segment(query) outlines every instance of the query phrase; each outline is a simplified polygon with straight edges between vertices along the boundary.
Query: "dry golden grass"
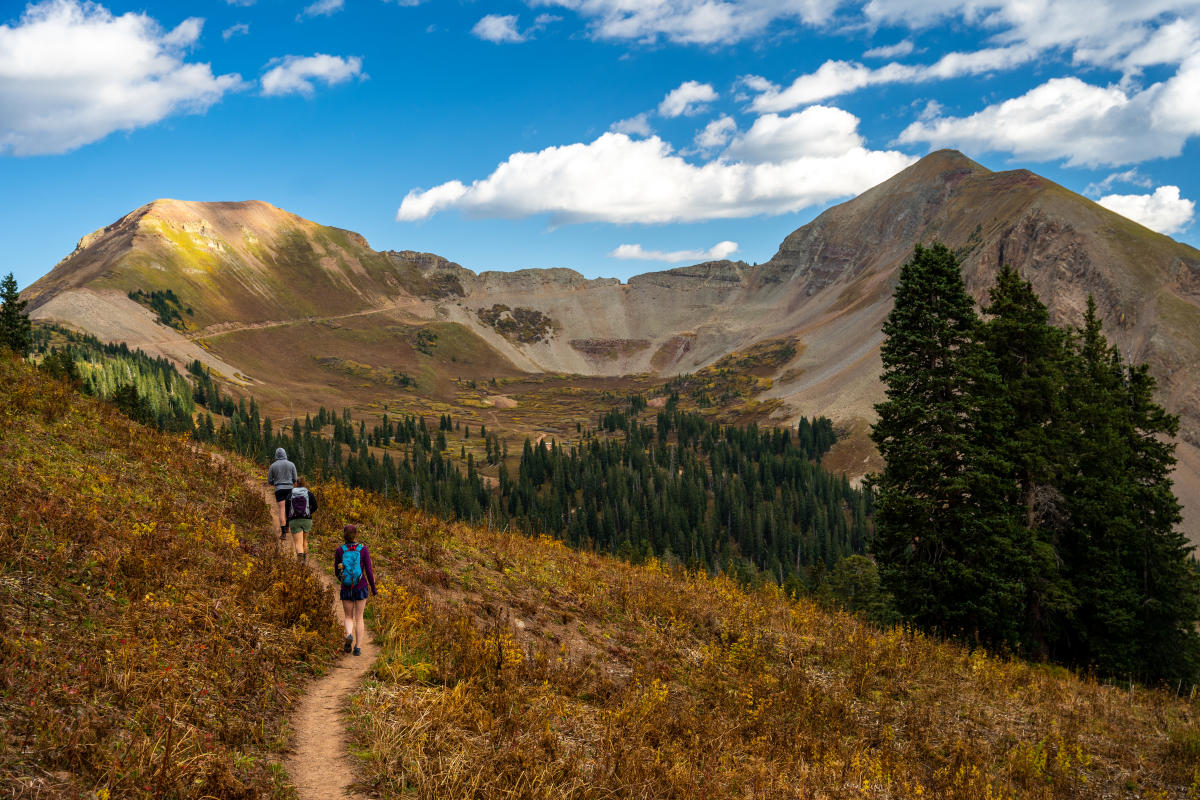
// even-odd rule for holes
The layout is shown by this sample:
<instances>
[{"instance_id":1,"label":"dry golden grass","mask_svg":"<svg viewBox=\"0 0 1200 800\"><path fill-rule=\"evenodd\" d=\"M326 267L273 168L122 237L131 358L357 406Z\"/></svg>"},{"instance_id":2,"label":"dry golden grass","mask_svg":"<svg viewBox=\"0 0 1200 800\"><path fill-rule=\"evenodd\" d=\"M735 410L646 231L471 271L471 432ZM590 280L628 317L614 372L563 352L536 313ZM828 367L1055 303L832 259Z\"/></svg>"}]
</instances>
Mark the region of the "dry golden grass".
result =
<instances>
[{"instance_id":1,"label":"dry golden grass","mask_svg":"<svg viewBox=\"0 0 1200 800\"><path fill-rule=\"evenodd\" d=\"M825 612L806 600L793 601L772 588L747 593L727 580L571 551L557 542L435 520L359 492L324 486L315 550L331 553L343 521L359 522L375 557L382 591L368 608L384 650L372 681L356 698L352 732L370 782L386 797L453 798L1111 798L1180 798L1197 796L1200 740L1196 702L1169 690L1105 686L1059 669L1003 659L897 629L881 632L851 616Z\"/></svg>"},{"instance_id":2,"label":"dry golden grass","mask_svg":"<svg viewBox=\"0 0 1200 800\"><path fill-rule=\"evenodd\" d=\"M183 440L149 431L4 355L0 356L0 727L0 796L30 798L257 798L290 796L274 754L286 741L285 713L305 678L330 660L333 622L325 590L313 574L275 552L263 496L245 484L251 466L221 466Z\"/></svg>"}]
</instances>

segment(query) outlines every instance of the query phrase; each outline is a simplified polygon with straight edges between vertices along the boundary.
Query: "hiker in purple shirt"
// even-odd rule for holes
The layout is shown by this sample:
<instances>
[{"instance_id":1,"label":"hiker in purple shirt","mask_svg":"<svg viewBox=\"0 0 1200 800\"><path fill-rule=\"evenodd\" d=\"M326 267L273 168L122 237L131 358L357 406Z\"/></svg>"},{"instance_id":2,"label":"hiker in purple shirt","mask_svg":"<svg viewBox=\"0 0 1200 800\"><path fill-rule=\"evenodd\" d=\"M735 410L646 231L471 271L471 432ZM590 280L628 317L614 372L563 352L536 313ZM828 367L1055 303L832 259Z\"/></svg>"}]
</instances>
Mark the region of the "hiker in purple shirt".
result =
<instances>
[{"instance_id":1,"label":"hiker in purple shirt","mask_svg":"<svg viewBox=\"0 0 1200 800\"><path fill-rule=\"evenodd\" d=\"M366 546L357 542L357 526L348 523L344 528L344 544L336 549L334 559L335 573L341 583L340 596L343 606L345 630L344 653L361 654L360 646L364 633L364 622L363 618L369 590L371 594L377 594L370 553Z\"/></svg>"}]
</instances>

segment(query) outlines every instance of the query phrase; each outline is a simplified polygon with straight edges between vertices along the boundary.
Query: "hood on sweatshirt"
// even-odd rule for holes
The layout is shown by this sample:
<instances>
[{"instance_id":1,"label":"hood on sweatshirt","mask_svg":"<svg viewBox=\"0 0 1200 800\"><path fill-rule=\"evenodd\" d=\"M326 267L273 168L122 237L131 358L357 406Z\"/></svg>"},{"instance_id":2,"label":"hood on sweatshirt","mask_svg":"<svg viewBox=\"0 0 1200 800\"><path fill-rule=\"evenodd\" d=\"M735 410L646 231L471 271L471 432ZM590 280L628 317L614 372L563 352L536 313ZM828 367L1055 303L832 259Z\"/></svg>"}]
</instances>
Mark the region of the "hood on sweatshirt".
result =
<instances>
[{"instance_id":1,"label":"hood on sweatshirt","mask_svg":"<svg viewBox=\"0 0 1200 800\"><path fill-rule=\"evenodd\" d=\"M275 451L275 460L287 460L287 455L285 449L281 447Z\"/></svg>"}]
</instances>

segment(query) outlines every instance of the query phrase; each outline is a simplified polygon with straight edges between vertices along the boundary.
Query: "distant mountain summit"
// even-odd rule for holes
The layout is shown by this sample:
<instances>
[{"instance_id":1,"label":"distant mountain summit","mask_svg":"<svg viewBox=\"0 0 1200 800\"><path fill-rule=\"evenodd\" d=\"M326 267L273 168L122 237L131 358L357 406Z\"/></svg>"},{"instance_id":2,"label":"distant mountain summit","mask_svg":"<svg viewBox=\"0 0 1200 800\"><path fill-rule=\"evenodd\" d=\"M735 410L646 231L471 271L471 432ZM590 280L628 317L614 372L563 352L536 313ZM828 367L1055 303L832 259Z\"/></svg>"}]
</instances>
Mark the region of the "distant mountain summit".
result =
<instances>
[{"instance_id":1,"label":"distant mountain summit","mask_svg":"<svg viewBox=\"0 0 1200 800\"><path fill-rule=\"evenodd\" d=\"M1200 251L1155 233L1027 170L993 172L957 152L943 149L859 196L828 210L787 237L771 260L757 266L721 261L635 276L628 281L590 280L570 269L475 273L434 254L374 251L359 234L314 223L262 202L215 203L156 200L81 240L77 249L25 292L35 319L50 319L182 360L201 357L226 375L271 387L291 380L279 356L288 347L319 364L344 364L346 359L393 370L432 369L410 345L416 327L438 325L456 345L452 371L463 378L539 372L609 375L688 373L735 354L771 352L774 358L738 362L774 379L763 399L776 402L775 417L827 414L863 444L843 467L858 474L876 463L863 435L881 396L879 346L899 268L917 243L939 240L962 254L967 287L981 300L1001 265L1012 265L1031 281L1059 324L1078 324L1090 294L1096 298L1109 336L1130 359L1149 363L1166 407L1183 416L1177 489L1187 505L1189 530L1200 535ZM171 328L156 313L169 289L180 310ZM789 348L761 348L780 340Z\"/></svg>"}]
</instances>

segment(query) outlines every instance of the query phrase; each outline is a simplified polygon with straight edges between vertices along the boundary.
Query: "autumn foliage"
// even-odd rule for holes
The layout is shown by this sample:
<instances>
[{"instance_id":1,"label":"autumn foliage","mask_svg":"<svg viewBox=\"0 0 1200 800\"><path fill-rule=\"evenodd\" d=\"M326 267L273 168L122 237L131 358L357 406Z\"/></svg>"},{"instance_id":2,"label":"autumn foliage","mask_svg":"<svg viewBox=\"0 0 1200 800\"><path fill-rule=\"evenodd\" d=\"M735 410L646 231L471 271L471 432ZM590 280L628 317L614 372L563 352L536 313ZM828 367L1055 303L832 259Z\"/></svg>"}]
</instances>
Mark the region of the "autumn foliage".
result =
<instances>
[{"instance_id":1,"label":"autumn foliage","mask_svg":"<svg viewBox=\"0 0 1200 800\"><path fill-rule=\"evenodd\" d=\"M794 600L775 588L746 592L729 579L667 568L657 561L641 567L569 549L557 541L436 520L362 492L329 485L321 496L326 520L314 549L331 550L341 522L356 521L373 552L382 590L368 608L383 647L373 681L356 696L352 732L369 782L386 798L1027 798L1192 798L1200 787L1200 728L1191 687L1162 689L1109 685L1056 668L1001 658L898 628L882 631L850 615L823 611L807 599Z\"/></svg>"},{"instance_id":2,"label":"autumn foliage","mask_svg":"<svg viewBox=\"0 0 1200 800\"><path fill-rule=\"evenodd\" d=\"M332 620L327 594L314 574L276 552L261 490L247 484L250 466L228 466L180 438L157 433L8 357L0 357L0 744L0 795L11 797L253 798L290 796L274 754L286 742L285 713L304 679L329 661Z\"/></svg>"},{"instance_id":3,"label":"autumn foliage","mask_svg":"<svg viewBox=\"0 0 1200 800\"><path fill-rule=\"evenodd\" d=\"M366 492L330 484L314 487L321 501L310 551L326 569L344 522L355 522L373 553L380 590L367 611L383 650L370 679L351 700L350 729L364 782L383 798L1036 798L1189 798L1200 792L1200 727L1193 688L1104 684L1057 668L1000 658L899 628L881 631L854 616L829 612L771 586L748 592L726 577L685 571L654 561L642 566L568 548L557 541L440 520ZM155 434L8 359L0 362L0 564L0 784L6 797L291 797L276 754L287 742L285 712L305 678L326 664L333 636L326 595L312 573L277 555L259 487L260 467L193 449L186 440Z\"/></svg>"}]
</instances>

